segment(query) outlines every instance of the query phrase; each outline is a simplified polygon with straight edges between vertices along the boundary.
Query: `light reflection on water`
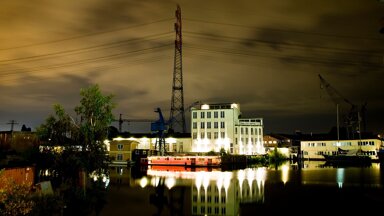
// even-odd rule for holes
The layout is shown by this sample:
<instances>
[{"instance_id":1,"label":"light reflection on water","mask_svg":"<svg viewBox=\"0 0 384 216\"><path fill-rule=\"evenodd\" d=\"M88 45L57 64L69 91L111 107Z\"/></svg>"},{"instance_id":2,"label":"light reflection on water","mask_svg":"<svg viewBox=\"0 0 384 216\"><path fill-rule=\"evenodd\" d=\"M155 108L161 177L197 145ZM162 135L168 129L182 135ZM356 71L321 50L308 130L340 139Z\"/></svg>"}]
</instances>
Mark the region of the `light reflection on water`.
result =
<instances>
[{"instance_id":1,"label":"light reflection on water","mask_svg":"<svg viewBox=\"0 0 384 216\"><path fill-rule=\"evenodd\" d=\"M286 188L291 185L302 187L325 186L339 188L351 187L372 188L382 188L383 184L383 172L380 168L380 164L373 163L371 167L336 167L324 166L324 162L316 161L306 161L301 165L286 163L278 166L264 167L253 167L239 170L227 171L222 171L218 169L213 169L209 170L204 168L193 170L182 167L150 167L145 171L137 173L127 168L111 168L110 178L111 182L109 187L139 187L150 192L156 196L154 197L163 196L167 199L173 193L181 188L188 190L187 194L182 202L186 203L183 210L185 215L199 215L203 214L214 215L238 215L241 211L241 205L245 203L264 203L279 196L279 188ZM159 207L153 200L146 205ZM162 194L158 194L158 187L163 187ZM113 208L108 206L114 204L108 203L107 209ZM166 207L161 209L165 211Z\"/></svg>"}]
</instances>

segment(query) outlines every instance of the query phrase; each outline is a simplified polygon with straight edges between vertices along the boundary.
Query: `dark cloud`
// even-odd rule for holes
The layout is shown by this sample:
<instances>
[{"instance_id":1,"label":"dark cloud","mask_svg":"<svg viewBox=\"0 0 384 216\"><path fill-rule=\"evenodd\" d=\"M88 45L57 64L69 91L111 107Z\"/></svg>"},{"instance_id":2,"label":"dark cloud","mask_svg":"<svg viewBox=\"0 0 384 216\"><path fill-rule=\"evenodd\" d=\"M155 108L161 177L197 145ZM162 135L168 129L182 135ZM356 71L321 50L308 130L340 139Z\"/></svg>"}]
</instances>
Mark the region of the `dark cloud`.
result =
<instances>
[{"instance_id":1,"label":"dark cloud","mask_svg":"<svg viewBox=\"0 0 384 216\"><path fill-rule=\"evenodd\" d=\"M156 118L155 108L159 106L168 117L171 103L174 44L173 19L177 3L181 4L183 21L183 74L185 107L197 100L209 103L239 102L244 117L263 117L266 131L278 132L300 130L308 132L325 132L334 124L334 104L320 88L318 74L322 74L342 95L358 105L367 102L368 125L376 125L371 130L380 131L384 129L376 119L382 121L379 110L384 108L380 93L384 90L378 81L383 80L382 35L378 35L378 21L384 14L382 5L375 1L336 1L329 0L310 2L303 0L296 0L280 2L243 0L239 1L204 0L188 1L119 0L105 1L84 0L73 2L40 0L32 4L28 1L10 1L0 3L0 20L2 24L0 52L0 88L3 105L0 109L0 119L3 123L13 119L20 122L28 119L27 126L34 127L51 112L53 102L62 103L66 109L71 109L80 102L79 90L93 83L100 84L102 90L115 95L117 105L115 115L123 114L128 118ZM25 57L30 59L14 60Z\"/></svg>"}]
</instances>

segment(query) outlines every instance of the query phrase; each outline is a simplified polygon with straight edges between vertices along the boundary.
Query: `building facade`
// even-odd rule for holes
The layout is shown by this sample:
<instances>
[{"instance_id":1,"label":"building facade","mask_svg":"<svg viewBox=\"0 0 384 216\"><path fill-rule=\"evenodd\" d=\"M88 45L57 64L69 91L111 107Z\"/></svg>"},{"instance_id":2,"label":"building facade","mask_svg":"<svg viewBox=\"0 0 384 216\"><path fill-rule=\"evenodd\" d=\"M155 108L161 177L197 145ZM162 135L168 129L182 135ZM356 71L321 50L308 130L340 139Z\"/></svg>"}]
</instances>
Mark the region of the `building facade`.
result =
<instances>
[{"instance_id":1,"label":"building facade","mask_svg":"<svg viewBox=\"0 0 384 216\"><path fill-rule=\"evenodd\" d=\"M225 103L221 104L204 104L197 108L192 108L191 113L191 133L192 143L191 152L207 152L211 151L218 152L222 149L229 153L234 154L254 155L264 153L263 140L263 122L262 118L241 118L240 105L233 103Z\"/></svg>"},{"instance_id":2,"label":"building facade","mask_svg":"<svg viewBox=\"0 0 384 216\"><path fill-rule=\"evenodd\" d=\"M301 145L302 157L305 159L313 159L324 160L324 157L321 155L336 155L339 148L343 150L361 150L371 157L373 160L377 159L377 151L381 146L383 141L379 139L361 139L357 140L328 140L306 141L301 141Z\"/></svg>"}]
</instances>

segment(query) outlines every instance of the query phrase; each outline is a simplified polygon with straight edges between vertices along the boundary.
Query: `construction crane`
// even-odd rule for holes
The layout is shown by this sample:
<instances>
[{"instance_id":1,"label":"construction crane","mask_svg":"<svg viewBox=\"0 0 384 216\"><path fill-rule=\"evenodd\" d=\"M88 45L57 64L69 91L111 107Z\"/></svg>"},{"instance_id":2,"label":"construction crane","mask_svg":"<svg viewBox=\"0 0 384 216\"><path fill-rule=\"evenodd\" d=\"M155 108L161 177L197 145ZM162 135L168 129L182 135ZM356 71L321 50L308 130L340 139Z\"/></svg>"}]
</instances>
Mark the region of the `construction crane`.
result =
<instances>
[{"instance_id":1,"label":"construction crane","mask_svg":"<svg viewBox=\"0 0 384 216\"><path fill-rule=\"evenodd\" d=\"M128 124L131 122L151 122L154 120L146 119L126 119L122 118L122 113L121 115L120 113L119 118L118 120L113 120L116 122L117 121L119 124L119 132L122 133L122 125L124 122L128 122Z\"/></svg>"},{"instance_id":2,"label":"construction crane","mask_svg":"<svg viewBox=\"0 0 384 216\"><path fill-rule=\"evenodd\" d=\"M349 100L343 96L333 87L319 74L320 84L321 82L320 88L325 90L328 94L333 102L335 103L337 110L337 130L338 140L339 138L339 106L343 103L345 103L350 106L349 112L348 113L343 115L343 122L347 131L347 138L350 138L350 134L351 132L353 136L355 132L361 133L360 128L360 124L362 116L361 115L357 105L356 105ZM366 111L365 110L366 102L364 106L363 104L361 111ZM363 116L365 116L365 112L363 114Z\"/></svg>"}]
</instances>

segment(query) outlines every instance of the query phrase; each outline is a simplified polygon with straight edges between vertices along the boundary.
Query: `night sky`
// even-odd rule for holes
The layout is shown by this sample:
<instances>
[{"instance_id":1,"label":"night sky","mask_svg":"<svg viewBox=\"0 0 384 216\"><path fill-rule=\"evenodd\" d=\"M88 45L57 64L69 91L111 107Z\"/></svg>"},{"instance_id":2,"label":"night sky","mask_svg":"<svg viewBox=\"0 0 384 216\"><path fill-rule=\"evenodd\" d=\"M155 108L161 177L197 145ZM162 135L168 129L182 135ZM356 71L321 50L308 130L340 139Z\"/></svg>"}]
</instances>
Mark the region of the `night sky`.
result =
<instances>
[{"instance_id":1,"label":"night sky","mask_svg":"<svg viewBox=\"0 0 384 216\"><path fill-rule=\"evenodd\" d=\"M41 124L52 111L52 104L60 103L72 116L74 107L80 103L80 89L98 83L103 93L115 95L116 108L114 112L117 118L121 112L128 119L156 119L155 107L160 107L168 118L171 102L175 32L174 27L176 4L180 5L182 13L184 98L186 108L195 101L207 103L240 103L242 117L260 117L264 119L265 133L292 133L297 130L307 133L328 132L336 123L336 105L320 86L319 73L340 93L341 112L347 112L350 105L343 103L343 97L359 106L367 102L367 130L376 133L384 133L384 73L383 64L384 34L379 34L380 24L384 16L384 4L376 0L320 0L316 1L300 0L188 0L173 1L169 0L79 0L75 1L29 0L2 0L0 6L0 130L10 130L9 120L16 120L15 130L19 130L23 124L34 129Z\"/></svg>"}]
</instances>

